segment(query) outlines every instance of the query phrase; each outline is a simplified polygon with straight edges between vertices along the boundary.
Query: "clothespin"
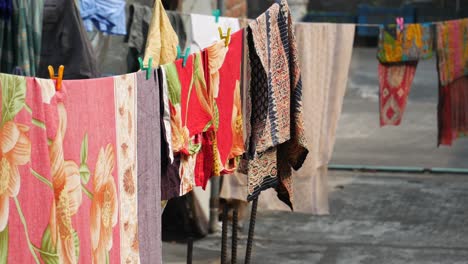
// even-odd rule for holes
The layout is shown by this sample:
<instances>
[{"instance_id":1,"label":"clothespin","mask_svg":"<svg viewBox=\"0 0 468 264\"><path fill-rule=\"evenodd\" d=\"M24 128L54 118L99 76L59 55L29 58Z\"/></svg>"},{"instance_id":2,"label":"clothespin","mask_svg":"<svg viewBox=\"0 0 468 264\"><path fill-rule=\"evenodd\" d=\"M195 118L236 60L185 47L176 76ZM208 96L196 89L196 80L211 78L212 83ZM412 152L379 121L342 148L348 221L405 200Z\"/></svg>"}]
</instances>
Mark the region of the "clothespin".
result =
<instances>
[{"instance_id":1,"label":"clothespin","mask_svg":"<svg viewBox=\"0 0 468 264\"><path fill-rule=\"evenodd\" d=\"M50 65L49 64L48 68L50 79L55 80L56 82L56 91L60 91L62 83L64 70L64 66L62 65L59 66L58 73L56 77L55 75L54 68Z\"/></svg>"},{"instance_id":2,"label":"clothespin","mask_svg":"<svg viewBox=\"0 0 468 264\"><path fill-rule=\"evenodd\" d=\"M180 46L177 46L177 59L183 59L183 67L187 66L186 65L187 60L190 52L190 48L186 48L185 54L183 56L182 54Z\"/></svg>"},{"instance_id":3,"label":"clothespin","mask_svg":"<svg viewBox=\"0 0 468 264\"><path fill-rule=\"evenodd\" d=\"M219 35L220 35L220 39L225 41L225 47L227 47L229 45L231 36L231 28L229 27L227 31L226 35L223 35L223 31L222 31L221 27L218 27Z\"/></svg>"},{"instance_id":4,"label":"clothespin","mask_svg":"<svg viewBox=\"0 0 468 264\"><path fill-rule=\"evenodd\" d=\"M148 66L146 67L144 67L143 60L141 57L138 57L139 64L140 66L140 70L145 71L146 71L146 80L149 80L151 74L152 66L152 62L153 60L151 56L148 61Z\"/></svg>"},{"instance_id":5,"label":"clothespin","mask_svg":"<svg viewBox=\"0 0 468 264\"><path fill-rule=\"evenodd\" d=\"M402 32L404 29L404 18L402 17L397 17L396 20L397 28L397 32Z\"/></svg>"},{"instance_id":6,"label":"clothespin","mask_svg":"<svg viewBox=\"0 0 468 264\"><path fill-rule=\"evenodd\" d=\"M219 23L219 18L221 14L221 13L220 9L217 9L212 11L213 16L215 16L215 22L218 23Z\"/></svg>"}]
</instances>

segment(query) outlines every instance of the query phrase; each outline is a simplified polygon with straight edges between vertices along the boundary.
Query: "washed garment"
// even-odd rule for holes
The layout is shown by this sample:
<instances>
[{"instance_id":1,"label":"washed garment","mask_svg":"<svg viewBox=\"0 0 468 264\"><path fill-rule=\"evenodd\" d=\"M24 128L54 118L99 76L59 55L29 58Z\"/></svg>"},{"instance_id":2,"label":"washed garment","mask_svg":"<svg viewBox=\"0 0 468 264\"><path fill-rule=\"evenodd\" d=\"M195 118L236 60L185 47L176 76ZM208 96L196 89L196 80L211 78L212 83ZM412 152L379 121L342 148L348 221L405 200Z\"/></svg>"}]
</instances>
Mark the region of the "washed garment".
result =
<instances>
[{"instance_id":1,"label":"washed garment","mask_svg":"<svg viewBox=\"0 0 468 264\"><path fill-rule=\"evenodd\" d=\"M12 0L1 0L0 3L0 18L6 20L10 19L11 15L12 17L13 9L13 5Z\"/></svg>"},{"instance_id":2,"label":"washed garment","mask_svg":"<svg viewBox=\"0 0 468 264\"><path fill-rule=\"evenodd\" d=\"M227 47L224 41L220 41L206 49L207 59L205 63L205 72L209 73L207 82L211 100L210 102L214 118L213 123L215 132L213 140L213 149L214 163L213 174L217 176L232 173L236 170L239 158L244 152L244 146L241 104L240 84L243 41L243 32L239 31L231 36L231 41Z\"/></svg>"},{"instance_id":3,"label":"washed garment","mask_svg":"<svg viewBox=\"0 0 468 264\"><path fill-rule=\"evenodd\" d=\"M180 178L179 176L180 160L179 156L174 157L172 149L172 139L171 116L168 93L168 84L164 67L160 67L158 70L158 74L160 94L160 105L161 141L161 200L166 201L171 199L180 195Z\"/></svg>"},{"instance_id":4,"label":"washed garment","mask_svg":"<svg viewBox=\"0 0 468 264\"><path fill-rule=\"evenodd\" d=\"M8 5L12 4L13 9L10 18L6 20L0 20L0 32L2 32L2 36L0 36L1 60L1 72L11 72L16 67L20 67L27 76L36 76L41 49L42 18L43 12L43 0L34 1L32 0L14 0L9 2Z\"/></svg>"},{"instance_id":5,"label":"washed garment","mask_svg":"<svg viewBox=\"0 0 468 264\"><path fill-rule=\"evenodd\" d=\"M107 34L126 35L126 16L125 12L126 6L125 0L79 0L81 17L82 17L84 25L87 31L93 31L95 27L100 31Z\"/></svg>"},{"instance_id":6,"label":"washed garment","mask_svg":"<svg viewBox=\"0 0 468 264\"><path fill-rule=\"evenodd\" d=\"M40 62L40 66L37 72L38 77L49 78L48 66L51 65L57 70L60 65L65 65L64 75L64 79L84 79L100 77L97 67L95 56L83 25L77 8L74 1L56 0L45 0L44 15L42 38L42 48Z\"/></svg>"},{"instance_id":7,"label":"washed garment","mask_svg":"<svg viewBox=\"0 0 468 264\"><path fill-rule=\"evenodd\" d=\"M146 72L142 71L137 73L137 113L137 141L138 163L138 218L139 226L138 230L140 258L142 263L162 263L161 224L161 146L160 99L160 93L158 72L153 70L149 80L146 80Z\"/></svg>"},{"instance_id":8,"label":"washed garment","mask_svg":"<svg viewBox=\"0 0 468 264\"><path fill-rule=\"evenodd\" d=\"M138 60L138 57L143 57L144 55L148 35L149 27L152 17L152 11L151 7L137 3L134 3L129 6L128 23L128 33L124 41L128 43L127 66L128 72L137 72L140 68Z\"/></svg>"},{"instance_id":9,"label":"washed garment","mask_svg":"<svg viewBox=\"0 0 468 264\"><path fill-rule=\"evenodd\" d=\"M147 64L150 57L152 57L154 67L173 62L177 56L177 45L179 44L178 37L171 24L162 4L161 0L156 0L154 4L150 26L146 43L144 62Z\"/></svg>"},{"instance_id":10,"label":"washed garment","mask_svg":"<svg viewBox=\"0 0 468 264\"><path fill-rule=\"evenodd\" d=\"M157 182L153 185L149 185L150 190L140 190L138 182L138 166L149 164L147 163L140 164L137 160L138 155L137 148L137 113L138 83L138 78L136 74L128 74L114 77L114 86L116 121L116 154L119 194L119 203L120 243L120 249L121 263L123 259L127 263L140 263L139 250L139 242L138 199L140 195L144 195L151 192L156 196L158 188ZM147 206L143 205L143 213L149 213ZM158 210L153 207L152 210L153 215L157 215ZM143 137L148 141L144 143L148 146L150 142L147 137ZM154 147L159 144L152 142ZM147 185L144 180L142 184ZM157 178L157 175L150 175ZM153 84L152 88L156 88ZM152 171L156 172L152 167ZM143 228L142 232L146 232Z\"/></svg>"},{"instance_id":11,"label":"washed garment","mask_svg":"<svg viewBox=\"0 0 468 264\"><path fill-rule=\"evenodd\" d=\"M397 126L400 125L406 106L411 86L416 72L417 62L407 62L403 64L383 64L379 63L378 68L379 78L380 86L379 84L380 104L380 126L393 125Z\"/></svg>"},{"instance_id":12,"label":"washed garment","mask_svg":"<svg viewBox=\"0 0 468 264\"><path fill-rule=\"evenodd\" d=\"M400 125L406 106L410 90L416 71L418 61L431 58L433 54L433 31L431 26L427 24L406 24L402 32L398 31L396 25L389 25L380 29L379 42L377 57L379 61L378 71L379 75L380 115L380 126L391 125Z\"/></svg>"},{"instance_id":13,"label":"washed garment","mask_svg":"<svg viewBox=\"0 0 468 264\"><path fill-rule=\"evenodd\" d=\"M247 28L242 29L243 38L242 59L241 63L242 67L241 74L241 110L243 122L242 121L243 126L244 150L248 149L250 132L251 130L250 126L251 108L250 85L249 87L250 79L250 73L247 34ZM248 157L245 152L240 161L238 169L232 174L223 177L221 189L220 193L220 197L227 200L235 200L246 201L248 194L248 185L247 176L245 171L247 166L245 164ZM245 22L247 27L249 22L245 19L241 19L241 24Z\"/></svg>"},{"instance_id":14,"label":"washed garment","mask_svg":"<svg viewBox=\"0 0 468 264\"><path fill-rule=\"evenodd\" d=\"M178 37L179 43L182 49L186 47L187 41L187 35L186 22L184 22L183 15L178 12L171 11L167 11L167 14L171 24Z\"/></svg>"},{"instance_id":15,"label":"washed garment","mask_svg":"<svg viewBox=\"0 0 468 264\"><path fill-rule=\"evenodd\" d=\"M439 85L439 95L438 118L439 129L438 142L439 145L451 145L455 139L468 133L468 116L466 115L468 108L468 53L466 48L468 44L467 42L468 36L468 19L456 20L436 23L437 50Z\"/></svg>"},{"instance_id":16,"label":"washed garment","mask_svg":"<svg viewBox=\"0 0 468 264\"><path fill-rule=\"evenodd\" d=\"M139 70L138 57L143 57L147 41L150 24L152 20L153 10L149 6L136 3L130 4L129 10L128 35L126 39L130 48L127 60L128 60L128 67L130 71L135 71ZM179 44L184 49L188 42L187 40L190 35L190 28L188 16L175 12L168 11L167 14L169 20L172 26L173 30L177 35L179 40ZM173 62L168 59L165 63ZM155 42L157 39L153 39Z\"/></svg>"},{"instance_id":17,"label":"washed garment","mask_svg":"<svg viewBox=\"0 0 468 264\"><path fill-rule=\"evenodd\" d=\"M35 79L12 75L0 74L1 117L0 124L0 176L0 237L2 247L0 254L0 262L5 263L31 263L38 262L41 257L37 251L29 250L30 243L40 247L43 236L45 230L49 230L49 225L54 194L51 182L51 172L49 164L49 150L47 142L48 138L44 124L46 119L43 105L49 102L47 97L43 95L43 88ZM48 242L51 242L49 233ZM24 226L21 220L24 219Z\"/></svg>"},{"instance_id":18,"label":"washed garment","mask_svg":"<svg viewBox=\"0 0 468 264\"><path fill-rule=\"evenodd\" d=\"M341 114L351 60L355 28L354 24L300 23L295 25L303 85L303 94L304 110L307 115L305 122L305 134L309 147L310 152L301 169L293 173L293 189L295 197L293 204L294 211L322 215L329 213L328 196L328 164L332 156L338 124ZM289 208L275 198L276 194L269 189L259 197L259 207L263 209L276 210L288 210Z\"/></svg>"},{"instance_id":19,"label":"washed garment","mask_svg":"<svg viewBox=\"0 0 468 264\"><path fill-rule=\"evenodd\" d=\"M433 55L433 32L431 26L428 24L405 24L403 31L398 31L396 25L387 25L380 29L377 58L382 63L393 63L417 61L423 59L430 59Z\"/></svg>"},{"instance_id":20,"label":"washed garment","mask_svg":"<svg viewBox=\"0 0 468 264\"><path fill-rule=\"evenodd\" d=\"M2 87L2 115L1 128L3 137L1 157L2 185L9 187L0 191L2 205L0 213L0 228L3 242L8 236L8 254L1 253L1 257L8 257L9 263L39 263L39 259L46 263L105 263L107 258L111 262L139 263L138 242L136 158L136 76L132 75L86 81L63 81L61 91L55 93L55 83L50 80L0 75ZM31 250L32 245L42 251ZM11 230L16 232L13 237Z\"/></svg>"},{"instance_id":21,"label":"washed garment","mask_svg":"<svg viewBox=\"0 0 468 264\"><path fill-rule=\"evenodd\" d=\"M231 28L231 33L234 33L240 30L240 26L238 18L219 17L219 21L217 24L214 16L207 15L191 14L192 32L192 50L201 50L206 48L210 46L220 40L219 32L218 31L218 27L221 27L223 31L223 34L226 34L228 28Z\"/></svg>"},{"instance_id":22,"label":"washed garment","mask_svg":"<svg viewBox=\"0 0 468 264\"><path fill-rule=\"evenodd\" d=\"M298 55L290 11L286 1L276 3L254 21L249 24L249 52L251 72L251 95L252 109L251 124L252 130L249 149L250 159L248 163L249 200L255 199L261 191L274 187L278 193L279 199L292 207L293 195L291 174L294 167L295 171L301 167L308 153L304 131L303 109L302 102L302 85L298 59Z\"/></svg>"},{"instance_id":23,"label":"washed garment","mask_svg":"<svg viewBox=\"0 0 468 264\"><path fill-rule=\"evenodd\" d=\"M211 122L213 118L209 102L207 86L205 80L205 75L202 63L202 56L199 52L189 56L184 68L182 60L169 64L163 66L167 80L170 111L171 111L172 151L180 157L180 167L179 174L181 179L180 194L183 195L192 190L195 185L195 171L197 156L202 147L203 133L211 130L212 126Z\"/></svg>"}]
</instances>

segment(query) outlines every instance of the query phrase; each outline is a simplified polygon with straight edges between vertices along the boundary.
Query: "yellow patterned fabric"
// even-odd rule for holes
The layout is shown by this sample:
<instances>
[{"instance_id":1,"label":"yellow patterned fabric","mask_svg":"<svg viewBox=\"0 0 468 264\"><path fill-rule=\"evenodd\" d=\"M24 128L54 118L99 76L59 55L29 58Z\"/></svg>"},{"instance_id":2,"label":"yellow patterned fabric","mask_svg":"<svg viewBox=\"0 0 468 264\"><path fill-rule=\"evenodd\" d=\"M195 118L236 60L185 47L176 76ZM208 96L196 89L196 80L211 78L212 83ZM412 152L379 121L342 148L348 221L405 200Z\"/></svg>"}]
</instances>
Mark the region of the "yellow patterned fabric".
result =
<instances>
[{"instance_id":1,"label":"yellow patterned fabric","mask_svg":"<svg viewBox=\"0 0 468 264\"><path fill-rule=\"evenodd\" d=\"M430 25L420 24L407 24L401 32L397 30L396 25L389 25L380 29L378 52L377 57L381 63L392 63L412 61L416 61L420 59L427 59L432 57L433 53L433 33Z\"/></svg>"},{"instance_id":2,"label":"yellow patterned fabric","mask_svg":"<svg viewBox=\"0 0 468 264\"><path fill-rule=\"evenodd\" d=\"M156 0L153 9L153 14L151 22L146 45L144 61L146 66L150 57L153 59L153 66L157 66L170 63L176 60L177 54L178 37L171 24L166 12L165 11L161 0Z\"/></svg>"}]
</instances>

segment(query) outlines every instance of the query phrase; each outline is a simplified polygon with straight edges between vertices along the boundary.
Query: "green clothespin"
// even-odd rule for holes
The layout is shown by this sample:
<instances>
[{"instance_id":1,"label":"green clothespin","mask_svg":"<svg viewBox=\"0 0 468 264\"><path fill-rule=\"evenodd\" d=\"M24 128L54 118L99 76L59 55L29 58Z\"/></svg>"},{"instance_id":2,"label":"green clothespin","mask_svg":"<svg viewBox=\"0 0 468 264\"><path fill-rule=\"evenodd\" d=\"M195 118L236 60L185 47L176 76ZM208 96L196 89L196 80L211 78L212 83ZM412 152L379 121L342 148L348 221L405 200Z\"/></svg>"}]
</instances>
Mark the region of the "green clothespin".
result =
<instances>
[{"instance_id":1,"label":"green clothespin","mask_svg":"<svg viewBox=\"0 0 468 264\"><path fill-rule=\"evenodd\" d=\"M148 62L148 66L146 67L144 67L143 60L141 57L138 57L139 64L140 66L140 70L145 71L146 71L146 80L149 80L151 74L152 66L152 57L149 58Z\"/></svg>"},{"instance_id":2,"label":"green clothespin","mask_svg":"<svg viewBox=\"0 0 468 264\"><path fill-rule=\"evenodd\" d=\"M183 67L187 66L186 65L187 60L190 52L190 48L187 48L184 55L182 55L182 54L180 46L177 46L177 59L183 59Z\"/></svg>"},{"instance_id":3,"label":"green clothespin","mask_svg":"<svg viewBox=\"0 0 468 264\"><path fill-rule=\"evenodd\" d=\"M213 16L215 16L215 22L218 23L219 23L219 18L221 14L221 13L220 9L217 9L212 11Z\"/></svg>"}]
</instances>

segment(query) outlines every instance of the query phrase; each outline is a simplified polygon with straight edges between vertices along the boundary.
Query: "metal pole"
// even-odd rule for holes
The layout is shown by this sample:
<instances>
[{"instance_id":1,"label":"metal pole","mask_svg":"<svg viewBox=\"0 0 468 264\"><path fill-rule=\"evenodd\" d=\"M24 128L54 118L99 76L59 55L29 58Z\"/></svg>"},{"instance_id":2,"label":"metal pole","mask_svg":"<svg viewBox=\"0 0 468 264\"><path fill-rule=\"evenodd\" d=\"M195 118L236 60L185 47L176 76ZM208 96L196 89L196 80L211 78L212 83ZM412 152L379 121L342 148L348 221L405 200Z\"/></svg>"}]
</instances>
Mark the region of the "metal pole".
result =
<instances>
[{"instance_id":1,"label":"metal pole","mask_svg":"<svg viewBox=\"0 0 468 264\"><path fill-rule=\"evenodd\" d=\"M212 177L210 181L211 182L210 203L209 227L209 233L213 233L217 232L218 228L218 219L219 201L220 179L220 177Z\"/></svg>"},{"instance_id":2,"label":"metal pole","mask_svg":"<svg viewBox=\"0 0 468 264\"><path fill-rule=\"evenodd\" d=\"M224 0L217 0L217 10L218 8L221 12L221 15L224 14L224 10L225 12L224 8L225 8L224 4Z\"/></svg>"},{"instance_id":3,"label":"metal pole","mask_svg":"<svg viewBox=\"0 0 468 264\"><path fill-rule=\"evenodd\" d=\"M236 205L233 210L232 227L232 241L231 248L232 246L231 253L231 264L237 264L237 238L238 218L238 208Z\"/></svg>"},{"instance_id":4,"label":"metal pole","mask_svg":"<svg viewBox=\"0 0 468 264\"><path fill-rule=\"evenodd\" d=\"M189 264L192 264L193 258L193 237L190 236L188 239L187 244L187 262L185 263Z\"/></svg>"},{"instance_id":5,"label":"metal pole","mask_svg":"<svg viewBox=\"0 0 468 264\"><path fill-rule=\"evenodd\" d=\"M258 196L253 200L252 207L250 221L248 235L247 245L246 249L245 264L250 264L252 252L255 225L256 221L257 208L258 202Z\"/></svg>"},{"instance_id":6,"label":"metal pole","mask_svg":"<svg viewBox=\"0 0 468 264\"><path fill-rule=\"evenodd\" d=\"M222 231L221 250L221 264L227 264L227 245L228 227L228 223L227 225L228 219L228 204L226 203L225 202L223 206L222 223Z\"/></svg>"}]
</instances>

